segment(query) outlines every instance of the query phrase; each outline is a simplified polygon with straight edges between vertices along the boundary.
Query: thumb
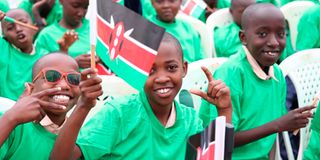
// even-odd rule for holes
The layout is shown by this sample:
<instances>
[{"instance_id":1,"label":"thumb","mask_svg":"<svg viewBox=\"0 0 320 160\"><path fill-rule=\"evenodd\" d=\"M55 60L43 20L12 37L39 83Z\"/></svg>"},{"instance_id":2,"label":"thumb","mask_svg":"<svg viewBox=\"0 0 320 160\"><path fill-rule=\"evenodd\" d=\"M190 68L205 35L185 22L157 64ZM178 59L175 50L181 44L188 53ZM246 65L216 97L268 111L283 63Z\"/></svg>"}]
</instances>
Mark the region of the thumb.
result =
<instances>
[{"instance_id":1,"label":"thumb","mask_svg":"<svg viewBox=\"0 0 320 160\"><path fill-rule=\"evenodd\" d=\"M30 84L29 83L25 83L25 89L21 96L22 97L23 97L27 96L31 94L31 89L32 91L31 87L32 88Z\"/></svg>"},{"instance_id":2,"label":"thumb","mask_svg":"<svg viewBox=\"0 0 320 160\"><path fill-rule=\"evenodd\" d=\"M190 89L189 92L202 98L205 99L207 98L207 94L204 92L200 90L196 89Z\"/></svg>"}]
</instances>

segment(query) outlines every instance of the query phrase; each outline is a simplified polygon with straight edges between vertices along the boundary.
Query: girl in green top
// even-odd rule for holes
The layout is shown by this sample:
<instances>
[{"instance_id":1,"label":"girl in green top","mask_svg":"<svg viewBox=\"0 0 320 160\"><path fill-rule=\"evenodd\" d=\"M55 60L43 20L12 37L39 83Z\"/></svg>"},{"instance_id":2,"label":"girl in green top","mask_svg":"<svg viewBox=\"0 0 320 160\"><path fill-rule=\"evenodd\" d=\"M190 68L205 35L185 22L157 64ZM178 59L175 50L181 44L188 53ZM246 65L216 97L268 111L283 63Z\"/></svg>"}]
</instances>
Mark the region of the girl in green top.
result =
<instances>
[{"instance_id":1,"label":"girl in green top","mask_svg":"<svg viewBox=\"0 0 320 160\"><path fill-rule=\"evenodd\" d=\"M61 159L75 158L83 157L86 159L184 159L187 141L190 136L199 132L212 120L208 119L209 109L207 108L198 115L193 108L189 108L173 101L182 86L182 79L185 75L187 70L187 63L183 61L181 47L178 41L169 34L165 34L158 50L158 53L143 90L137 95L133 95L112 101L105 105L102 110L81 129L81 132L77 141L77 145L75 144L79 130L85 118L92 106L78 106L61 131L58 137L51 155L51 159ZM204 68L205 73L208 78L210 88L207 93L197 90L192 92L201 96L212 104L216 105L220 115L226 116L228 123L231 119L231 112L230 94L229 90L222 81L213 80L208 70Z\"/></svg>"}]
</instances>

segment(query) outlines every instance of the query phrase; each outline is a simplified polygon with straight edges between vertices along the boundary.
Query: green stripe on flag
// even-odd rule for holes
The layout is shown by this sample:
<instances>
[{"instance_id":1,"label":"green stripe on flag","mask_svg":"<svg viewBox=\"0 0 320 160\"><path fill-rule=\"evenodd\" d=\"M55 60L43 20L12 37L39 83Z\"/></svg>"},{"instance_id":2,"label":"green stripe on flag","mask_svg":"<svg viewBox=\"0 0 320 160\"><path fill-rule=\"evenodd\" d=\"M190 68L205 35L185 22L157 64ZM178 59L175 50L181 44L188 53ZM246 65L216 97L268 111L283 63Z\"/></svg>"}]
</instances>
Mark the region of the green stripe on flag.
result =
<instances>
[{"instance_id":1,"label":"green stripe on flag","mask_svg":"<svg viewBox=\"0 0 320 160\"><path fill-rule=\"evenodd\" d=\"M139 90L143 89L143 87L146 81L147 77L148 76L144 74L133 68L129 64L122 60L118 57L114 60L111 60L108 53L108 50L103 43L99 40L97 40L96 48L96 52L98 55L102 60L115 74L123 79L129 84L136 89Z\"/></svg>"},{"instance_id":2,"label":"green stripe on flag","mask_svg":"<svg viewBox=\"0 0 320 160\"><path fill-rule=\"evenodd\" d=\"M191 16L198 19L200 16L201 18L201 15L205 13L205 8L202 8L198 5L192 10L191 15Z\"/></svg>"}]
</instances>

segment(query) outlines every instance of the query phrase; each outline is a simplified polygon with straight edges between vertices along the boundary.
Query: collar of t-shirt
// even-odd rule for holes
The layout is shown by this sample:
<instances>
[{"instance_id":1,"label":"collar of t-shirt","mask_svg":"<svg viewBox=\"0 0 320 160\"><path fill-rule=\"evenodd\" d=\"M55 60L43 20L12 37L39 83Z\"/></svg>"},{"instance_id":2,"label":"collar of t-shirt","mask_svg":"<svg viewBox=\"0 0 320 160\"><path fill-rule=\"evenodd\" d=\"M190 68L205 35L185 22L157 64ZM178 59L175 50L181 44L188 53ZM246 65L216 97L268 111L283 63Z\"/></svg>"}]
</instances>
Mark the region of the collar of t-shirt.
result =
<instances>
[{"instance_id":1,"label":"collar of t-shirt","mask_svg":"<svg viewBox=\"0 0 320 160\"><path fill-rule=\"evenodd\" d=\"M175 124L176 118L176 112L174 103L173 103L171 111L167 122L165 128L167 128L171 127Z\"/></svg>"},{"instance_id":2,"label":"collar of t-shirt","mask_svg":"<svg viewBox=\"0 0 320 160\"><path fill-rule=\"evenodd\" d=\"M258 77L263 80L268 80L272 78L277 81L278 81L274 74L274 70L273 66L270 66L269 68L268 75L265 73L257 62L252 56L248 50L244 45L243 47L246 54L247 59L252 68L254 72L257 76Z\"/></svg>"},{"instance_id":3,"label":"collar of t-shirt","mask_svg":"<svg viewBox=\"0 0 320 160\"><path fill-rule=\"evenodd\" d=\"M34 55L36 51L35 48L34 44L33 46L33 50L32 48L31 54L30 52L29 55ZM13 47L17 50L21 52L22 52L21 49L12 44Z\"/></svg>"},{"instance_id":4,"label":"collar of t-shirt","mask_svg":"<svg viewBox=\"0 0 320 160\"><path fill-rule=\"evenodd\" d=\"M46 115L40 122L41 125L48 131L54 134L58 134L63 125L66 123L67 119L67 116L61 126L58 125L52 122L50 118Z\"/></svg>"}]
</instances>

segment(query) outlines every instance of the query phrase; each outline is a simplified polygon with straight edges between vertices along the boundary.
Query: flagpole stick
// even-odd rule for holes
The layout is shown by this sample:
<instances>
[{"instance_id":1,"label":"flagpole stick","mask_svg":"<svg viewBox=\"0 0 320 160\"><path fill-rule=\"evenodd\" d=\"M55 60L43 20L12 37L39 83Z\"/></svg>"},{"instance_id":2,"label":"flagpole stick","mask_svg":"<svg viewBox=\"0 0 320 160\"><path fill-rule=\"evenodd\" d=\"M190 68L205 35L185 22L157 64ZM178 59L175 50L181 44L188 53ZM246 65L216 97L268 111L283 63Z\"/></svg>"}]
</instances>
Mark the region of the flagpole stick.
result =
<instances>
[{"instance_id":1,"label":"flagpole stick","mask_svg":"<svg viewBox=\"0 0 320 160\"><path fill-rule=\"evenodd\" d=\"M318 96L314 97L314 98L312 102L312 106L315 106L316 107L319 100L319 96ZM297 129L293 131L293 135L295 135L296 136L299 132L300 129ZM318 93L318 95L319 95L319 94Z\"/></svg>"},{"instance_id":2,"label":"flagpole stick","mask_svg":"<svg viewBox=\"0 0 320 160\"><path fill-rule=\"evenodd\" d=\"M18 24L19 25L32 29L36 31L38 31L38 27L37 27L33 25L32 25L19 21L7 16L5 16L4 19L5 20L9 22Z\"/></svg>"},{"instance_id":3,"label":"flagpole stick","mask_svg":"<svg viewBox=\"0 0 320 160\"><path fill-rule=\"evenodd\" d=\"M91 44L91 68L94 69L96 68L95 56L96 46L93 44Z\"/></svg>"}]
</instances>

